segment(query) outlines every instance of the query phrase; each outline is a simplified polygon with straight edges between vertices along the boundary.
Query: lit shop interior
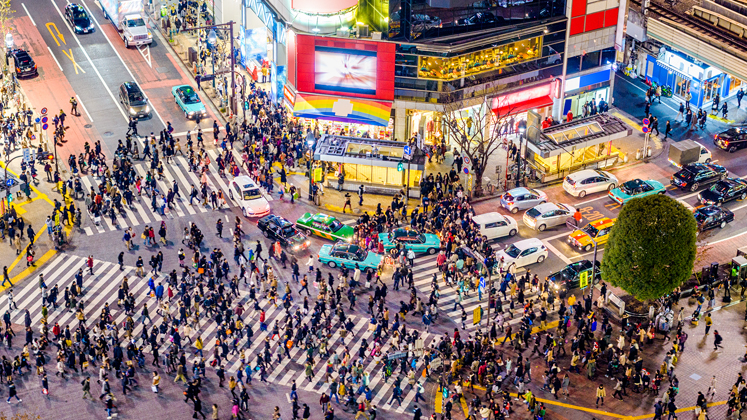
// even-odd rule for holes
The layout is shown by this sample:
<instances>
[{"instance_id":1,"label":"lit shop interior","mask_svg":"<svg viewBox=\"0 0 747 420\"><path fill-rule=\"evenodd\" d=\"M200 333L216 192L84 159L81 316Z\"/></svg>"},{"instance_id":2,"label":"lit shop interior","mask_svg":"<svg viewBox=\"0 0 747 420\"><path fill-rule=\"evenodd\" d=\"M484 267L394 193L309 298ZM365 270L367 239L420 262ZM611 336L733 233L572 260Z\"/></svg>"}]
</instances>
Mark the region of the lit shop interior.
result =
<instances>
[{"instance_id":1,"label":"lit shop interior","mask_svg":"<svg viewBox=\"0 0 747 420\"><path fill-rule=\"evenodd\" d=\"M508 66L535 59L541 54L542 37L534 38L515 42L488 49L453 57L441 58L419 56L419 64L418 77L426 79L449 80L458 79L484 72L498 69Z\"/></svg>"},{"instance_id":2,"label":"lit shop interior","mask_svg":"<svg viewBox=\"0 0 747 420\"><path fill-rule=\"evenodd\" d=\"M390 194L395 194L407 184L410 188L410 197L418 196L419 187L425 168L425 157L421 155L413 155L409 163L404 157L404 143L400 142L333 135L323 135L318 141L315 149L314 160L321 163L325 169L325 186L337 188L337 176L342 170L345 178L343 190L356 191L361 184L374 187L377 193Z\"/></svg>"},{"instance_id":3,"label":"lit shop interior","mask_svg":"<svg viewBox=\"0 0 747 420\"><path fill-rule=\"evenodd\" d=\"M531 167L536 171L536 175L544 182L562 179L571 172L582 169L606 168L614 165L620 160L624 159L624 155L614 144L615 140L631 135L633 130L618 118L607 114L598 114L594 116L550 127L541 132L538 139L526 141L528 160Z\"/></svg>"}]
</instances>

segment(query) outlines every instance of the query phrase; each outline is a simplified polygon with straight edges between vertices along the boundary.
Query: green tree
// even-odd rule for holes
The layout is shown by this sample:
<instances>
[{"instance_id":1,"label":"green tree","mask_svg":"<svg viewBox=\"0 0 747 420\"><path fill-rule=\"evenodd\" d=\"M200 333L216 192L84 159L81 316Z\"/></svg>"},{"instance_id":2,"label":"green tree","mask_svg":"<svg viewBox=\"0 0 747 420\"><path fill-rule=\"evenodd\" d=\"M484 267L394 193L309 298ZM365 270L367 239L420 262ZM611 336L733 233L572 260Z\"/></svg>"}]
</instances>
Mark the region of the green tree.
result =
<instances>
[{"instance_id":1,"label":"green tree","mask_svg":"<svg viewBox=\"0 0 747 420\"><path fill-rule=\"evenodd\" d=\"M623 207L611 232L602 263L603 279L615 286L621 288L640 300L656 299L671 292L691 276L696 253L697 225L691 212L678 201L663 195L655 195L632 200Z\"/></svg>"}]
</instances>

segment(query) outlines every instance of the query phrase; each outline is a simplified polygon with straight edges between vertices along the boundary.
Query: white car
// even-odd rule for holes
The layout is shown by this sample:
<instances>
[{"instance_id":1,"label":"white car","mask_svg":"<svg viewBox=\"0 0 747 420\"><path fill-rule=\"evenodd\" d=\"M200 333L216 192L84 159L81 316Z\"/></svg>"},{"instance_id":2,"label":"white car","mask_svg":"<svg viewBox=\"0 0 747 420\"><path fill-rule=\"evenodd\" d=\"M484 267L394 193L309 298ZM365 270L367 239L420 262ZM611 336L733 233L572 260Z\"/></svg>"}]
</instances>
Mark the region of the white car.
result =
<instances>
[{"instance_id":1,"label":"white car","mask_svg":"<svg viewBox=\"0 0 747 420\"><path fill-rule=\"evenodd\" d=\"M479 227L481 234L487 237L488 241L502 237L508 236L513 237L518 231L518 224L512 217L503 215L496 212L492 212L474 216L472 219Z\"/></svg>"},{"instance_id":2,"label":"white car","mask_svg":"<svg viewBox=\"0 0 747 420\"><path fill-rule=\"evenodd\" d=\"M543 203L528 210L524 213L523 220L524 224L528 227L538 231L543 231L549 227L564 225L569 217L572 217L576 209L570 205L558 203Z\"/></svg>"},{"instance_id":3,"label":"white car","mask_svg":"<svg viewBox=\"0 0 747 420\"><path fill-rule=\"evenodd\" d=\"M249 176L237 176L229 185L229 197L237 201L245 217L259 217L264 216L270 213L270 204L263 196L259 187Z\"/></svg>"},{"instance_id":4,"label":"white car","mask_svg":"<svg viewBox=\"0 0 747 420\"><path fill-rule=\"evenodd\" d=\"M513 264L518 268L532 264L543 262L548 256L548 250L543 244L541 240L536 238L531 238L513 243L505 249L497 252L496 257L499 262L503 258L506 268Z\"/></svg>"},{"instance_id":5,"label":"white car","mask_svg":"<svg viewBox=\"0 0 747 420\"><path fill-rule=\"evenodd\" d=\"M564 190L570 194L576 197L582 198L588 194L605 191L610 191L616 188L619 184L618 179L610 173L602 170L587 169L567 175L563 183Z\"/></svg>"}]
</instances>

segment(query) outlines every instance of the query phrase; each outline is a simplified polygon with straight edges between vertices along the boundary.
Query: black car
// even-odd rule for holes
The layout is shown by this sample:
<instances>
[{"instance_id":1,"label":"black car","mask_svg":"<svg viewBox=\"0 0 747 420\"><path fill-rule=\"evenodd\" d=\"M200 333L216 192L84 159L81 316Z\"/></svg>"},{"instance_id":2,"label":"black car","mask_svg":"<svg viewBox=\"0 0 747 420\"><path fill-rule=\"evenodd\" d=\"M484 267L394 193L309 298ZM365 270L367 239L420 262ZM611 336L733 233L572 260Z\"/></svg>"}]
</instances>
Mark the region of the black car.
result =
<instances>
[{"instance_id":1,"label":"black car","mask_svg":"<svg viewBox=\"0 0 747 420\"><path fill-rule=\"evenodd\" d=\"M726 224L734 220L734 215L730 210L717 206L712 205L699 208L700 209L695 210L694 215L698 226L698 230L702 232L706 230L712 229L717 227L724 228Z\"/></svg>"},{"instance_id":2,"label":"black car","mask_svg":"<svg viewBox=\"0 0 747 420\"><path fill-rule=\"evenodd\" d=\"M492 13L488 12L478 12L466 18L456 20L456 26L465 26L481 24L487 24L496 23L498 20Z\"/></svg>"},{"instance_id":3,"label":"black car","mask_svg":"<svg viewBox=\"0 0 747 420\"><path fill-rule=\"evenodd\" d=\"M136 82L132 81L130 82L126 82L120 85L119 94L119 99L130 116L136 118L147 118L151 116L148 100Z\"/></svg>"},{"instance_id":4,"label":"black car","mask_svg":"<svg viewBox=\"0 0 747 420\"><path fill-rule=\"evenodd\" d=\"M588 260L582 260L570 264L561 270L550 275L549 278L558 294L563 299L569 290L579 287L580 277L581 273L589 271L589 277L591 272L592 262ZM596 264L595 277L597 281L601 280L601 263L597 259Z\"/></svg>"},{"instance_id":5,"label":"black car","mask_svg":"<svg viewBox=\"0 0 747 420\"><path fill-rule=\"evenodd\" d=\"M263 232L264 236L271 240L280 242L280 244L291 252L299 252L307 248L310 244L310 240L302 233L296 229L293 223L279 216L271 214L259 219L257 223L259 229Z\"/></svg>"},{"instance_id":6,"label":"black car","mask_svg":"<svg viewBox=\"0 0 747 420\"><path fill-rule=\"evenodd\" d=\"M13 57L16 69L16 77L37 76L38 74L37 66L34 61L26 51L21 49L13 49L8 52L9 55Z\"/></svg>"},{"instance_id":7,"label":"black car","mask_svg":"<svg viewBox=\"0 0 747 420\"><path fill-rule=\"evenodd\" d=\"M739 128L731 128L728 130L717 134L714 139L714 144L718 147L731 153L743 148L747 147L747 131Z\"/></svg>"},{"instance_id":8,"label":"black car","mask_svg":"<svg viewBox=\"0 0 747 420\"><path fill-rule=\"evenodd\" d=\"M66 6L64 16L76 34L83 34L95 32L94 26L87 12L82 6L73 3Z\"/></svg>"},{"instance_id":9,"label":"black car","mask_svg":"<svg viewBox=\"0 0 747 420\"><path fill-rule=\"evenodd\" d=\"M670 182L673 185L684 190L697 191L700 186L712 183L721 180L726 179L728 175L726 168L719 165L707 163L691 163L683 166L681 170L673 175Z\"/></svg>"},{"instance_id":10,"label":"black car","mask_svg":"<svg viewBox=\"0 0 747 420\"><path fill-rule=\"evenodd\" d=\"M735 199L744 200L747 196L747 181L736 178L727 178L716 183L706 190L699 192L699 201L705 205L710 205L721 204Z\"/></svg>"}]
</instances>

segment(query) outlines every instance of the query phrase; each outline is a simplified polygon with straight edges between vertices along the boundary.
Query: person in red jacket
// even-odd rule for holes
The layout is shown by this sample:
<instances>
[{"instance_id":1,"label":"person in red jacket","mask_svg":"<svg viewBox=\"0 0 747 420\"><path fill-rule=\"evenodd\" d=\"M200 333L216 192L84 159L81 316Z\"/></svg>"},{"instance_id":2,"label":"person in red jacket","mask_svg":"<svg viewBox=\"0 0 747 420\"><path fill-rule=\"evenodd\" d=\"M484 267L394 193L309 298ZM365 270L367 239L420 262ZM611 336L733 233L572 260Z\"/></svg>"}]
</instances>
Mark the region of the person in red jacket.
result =
<instances>
[{"instance_id":1,"label":"person in red jacket","mask_svg":"<svg viewBox=\"0 0 747 420\"><path fill-rule=\"evenodd\" d=\"M567 114L567 122L571 122L573 119L573 115L572 111L569 111Z\"/></svg>"}]
</instances>

